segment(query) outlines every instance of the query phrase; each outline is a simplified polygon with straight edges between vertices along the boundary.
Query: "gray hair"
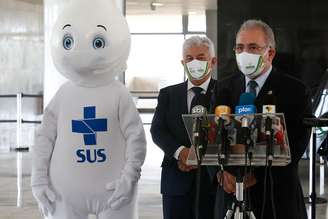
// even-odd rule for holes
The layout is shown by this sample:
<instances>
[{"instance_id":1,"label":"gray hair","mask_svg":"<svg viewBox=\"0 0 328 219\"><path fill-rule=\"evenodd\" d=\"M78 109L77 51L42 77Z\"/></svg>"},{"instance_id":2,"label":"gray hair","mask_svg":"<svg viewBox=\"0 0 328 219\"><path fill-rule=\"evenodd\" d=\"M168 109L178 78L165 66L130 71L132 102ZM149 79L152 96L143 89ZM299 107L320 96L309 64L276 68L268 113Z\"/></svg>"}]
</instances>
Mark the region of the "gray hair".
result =
<instances>
[{"instance_id":1,"label":"gray hair","mask_svg":"<svg viewBox=\"0 0 328 219\"><path fill-rule=\"evenodd\" d=\"M276 46L276 44L274 34L272 28L267 24L261 20L250 19L250 20L245 21L240 27L238 31L236 36L238 36L241 31L243 31L255 28L257 29L261 29L265 35L266 41L266 42L270 47L275 48Z\"/></svg>"},{"instance_id":2,"label":"gray hair","mask_svg":"<svg viewBox=\"0 0 328 219\"><path fill-rule=\"evenodd\" d=\"M204 46L208 48L211 58L214 57L215 57L215 51L213 42L207 37L205 35L204 37L198 36L192 36L184 41L183 48L183 57L185 56L186 50L194 46Z\"/></svg>"}]
</instances>

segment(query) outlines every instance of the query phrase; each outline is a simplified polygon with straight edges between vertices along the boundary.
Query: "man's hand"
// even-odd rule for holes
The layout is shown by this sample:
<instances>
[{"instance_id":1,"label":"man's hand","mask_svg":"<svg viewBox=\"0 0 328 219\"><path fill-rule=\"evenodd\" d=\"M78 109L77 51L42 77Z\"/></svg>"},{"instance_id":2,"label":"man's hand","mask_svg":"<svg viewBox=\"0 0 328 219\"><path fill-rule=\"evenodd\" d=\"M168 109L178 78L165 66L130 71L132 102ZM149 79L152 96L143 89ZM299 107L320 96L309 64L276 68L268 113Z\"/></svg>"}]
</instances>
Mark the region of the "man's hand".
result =
<instances>
[{"instance_id":1,"label":"man's hand","mask_svg":"<svg viewBox=\"0 0 328 219\"><path fill-rule=\"evenodd\" d=\"M223 188L225 192L229 194L231 193L235 193L236 189L236 177L229 173L230 172L225 171L224 170L222 174L222 172L218 172L217 174L218 182Z\"/></svg>"},{"instance_id":2,"label":"man's hand","mask_svg":"<svg viewBox=\"0 0 328 219\"><path fill-rule=\"evenodd\" d=\"M254 186L257 182L257 181L254 175L252 174L247 174L244 178L244 187L247 188Z\"/></svg>"},{"instance_id":3,"label":"man's hand","mask_svg":"<svg viewBox=\"0 0 328 219\"><path fill-rule=\"evenodd\" d=\"M178 164L178 167L180 171L184 172L188 172L192 170L197 168L197 166L192 166L185 164L180 160L179 160L177 164Z\"/></svg>"},{"instance_id":4,"label":"man's hand","mask_svg":"<svg viewBox=\"0 0 328 219\"><path fill-rule=\"evenodd\" d=\"M236 191L236 177L224 170L223 175L221 171L217 174L218 182L223 188L225 192L229 193L235 193ZM251 174L247 174L244 178L244 188L248 188L254 186L256 183L257 182L255 176Z\"/></svg>"},{"instance_id":5,"label":"man's hand","mask_svg":"<svg viewBox=\"0 0 328 219\"><path fill-rule=\"evenodd\" d=\"M179 158L179 162L180 161L184 164L186 164L187 159L190 151L190 149L186 147L184 147L180 152L178 158Z\"/></svg>"},{"instance_id":6,"label":"man's hand","mask_svg":"<svg viewBox=\"0 0 328 219\"><path fill-rule=\"evenodd\" d=\"M183 148L179 154L178 167L181 171L186 172L188 172L192 170L197 168L197 166L191 166L186 164L190 149L188 148Z\"/></svg>"}]
</instances>

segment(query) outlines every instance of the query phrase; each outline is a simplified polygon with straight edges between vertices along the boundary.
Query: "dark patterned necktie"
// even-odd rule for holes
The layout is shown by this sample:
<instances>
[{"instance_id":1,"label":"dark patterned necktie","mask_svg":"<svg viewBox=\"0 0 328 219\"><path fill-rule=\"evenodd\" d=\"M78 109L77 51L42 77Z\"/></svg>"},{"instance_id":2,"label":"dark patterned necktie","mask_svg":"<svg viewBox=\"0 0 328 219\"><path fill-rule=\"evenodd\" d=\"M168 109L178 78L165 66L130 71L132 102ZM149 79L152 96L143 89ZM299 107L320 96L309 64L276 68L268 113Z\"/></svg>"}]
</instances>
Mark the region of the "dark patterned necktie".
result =
<instances>
[{"instance_id":1,"label":"dark patterned necktie","mask_svg":"<svg viewBox=\"0 0 328 219\"><path fill-rule=\"evenodd\" d=\"M256 81L254 80L252 80L248 82L249 90L249 92L254 94L255 98L257 95L256 88L258 85Z\"/></svg>"},{"instance_id":2,"label":"dark patterned necktie","mask_svg":"<svg viewBox=\"0 0 328 219\"><path fill-rule=\"evenodd\" d=\"M203 105L205 95L201 93L203 90L202 88L198 87L193 87L191 88L195 95L194 96L191 102L190 109L190 113L191 111L191 110L194 106L199 105Z\"/></svg>"}]
</instances>

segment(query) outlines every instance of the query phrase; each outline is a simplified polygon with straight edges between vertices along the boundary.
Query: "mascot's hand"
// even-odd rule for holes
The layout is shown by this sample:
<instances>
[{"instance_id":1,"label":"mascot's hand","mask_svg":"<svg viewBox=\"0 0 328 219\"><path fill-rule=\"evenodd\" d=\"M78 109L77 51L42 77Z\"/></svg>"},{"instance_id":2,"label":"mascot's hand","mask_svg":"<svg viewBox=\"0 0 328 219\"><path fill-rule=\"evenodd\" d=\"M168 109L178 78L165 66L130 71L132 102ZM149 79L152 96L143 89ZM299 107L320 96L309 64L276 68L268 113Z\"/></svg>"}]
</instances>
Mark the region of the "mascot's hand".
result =
<instances>
[{"instance_id":1,"label":"mascot's hand","mask_svg":"<svg viewBox=\"0 0 328 219\"><path fill-rule=\"evenodd\" d=\"M48 216L49 213L52 214L54 213L54 203L56 199L56 195L55 194L47 185L42 185L44 186L34 186L32 187L32 191L33 195L37 201L40 209L42 213L44 216Z\"/></svg>"},{"instance_id":2,"label":"mascot's hand","mask_svg":"<svg viewBox=\"0 0 328 219\"><path fill-rule=\"evenodd\" d=\"M135 174L128 174L126 173L122 175L120 179L107 184L106 189L110 191L114 191L112 195L108 201L108 204L111 209L117 210L126 205L130 203L134 195L134 192L138 178L136 180Z\"/></svg>"}]
</instances>

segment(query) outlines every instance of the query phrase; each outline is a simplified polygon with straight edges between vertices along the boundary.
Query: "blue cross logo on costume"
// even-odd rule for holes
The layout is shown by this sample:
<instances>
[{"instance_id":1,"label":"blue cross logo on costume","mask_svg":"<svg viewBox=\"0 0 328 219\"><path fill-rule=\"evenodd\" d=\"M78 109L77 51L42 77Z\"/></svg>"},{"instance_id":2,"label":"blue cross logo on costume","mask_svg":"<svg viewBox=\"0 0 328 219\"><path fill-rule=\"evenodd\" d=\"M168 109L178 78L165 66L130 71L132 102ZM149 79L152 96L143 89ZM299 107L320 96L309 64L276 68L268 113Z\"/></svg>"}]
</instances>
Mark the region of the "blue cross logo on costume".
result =
<instances>
[{"instance_id":1,"label":"blue cross logo on costume","mask_svg":"<svg viewBox=\"0 0 328 219\"><path fill-rule=\"evenodd\" d=\"M90 145L97 145L97 132L104 132L108 131L107 124L107 118L102 118L96 119L96 106L89 106L84 108L84 118L81 120L72 120L72 132L75 133L83 134L84 143L86 147L90 147ZM101 162L105 162L107 157L106 158L105 149L91 149L88 148L84 149L79 149L75 152L78 158L77 162L80 163L88 162L90 163Z\"/></svg>"},{"instance_id":2,"label":"blue cross logo on costume","mask_svg":"<svg viewBox=\"0 0 328 219\"><path fill-rule=\"evenodd\" d=\"M72 120L72 132L76 133L80 133L83 134L85 145L96 145L96 136L97 132L103 132L107 131L107 119L96 119L96 108L97 107L94 106L90 107L84 107L84 119L82 120Z\"/></svg>"}]
</instances>

